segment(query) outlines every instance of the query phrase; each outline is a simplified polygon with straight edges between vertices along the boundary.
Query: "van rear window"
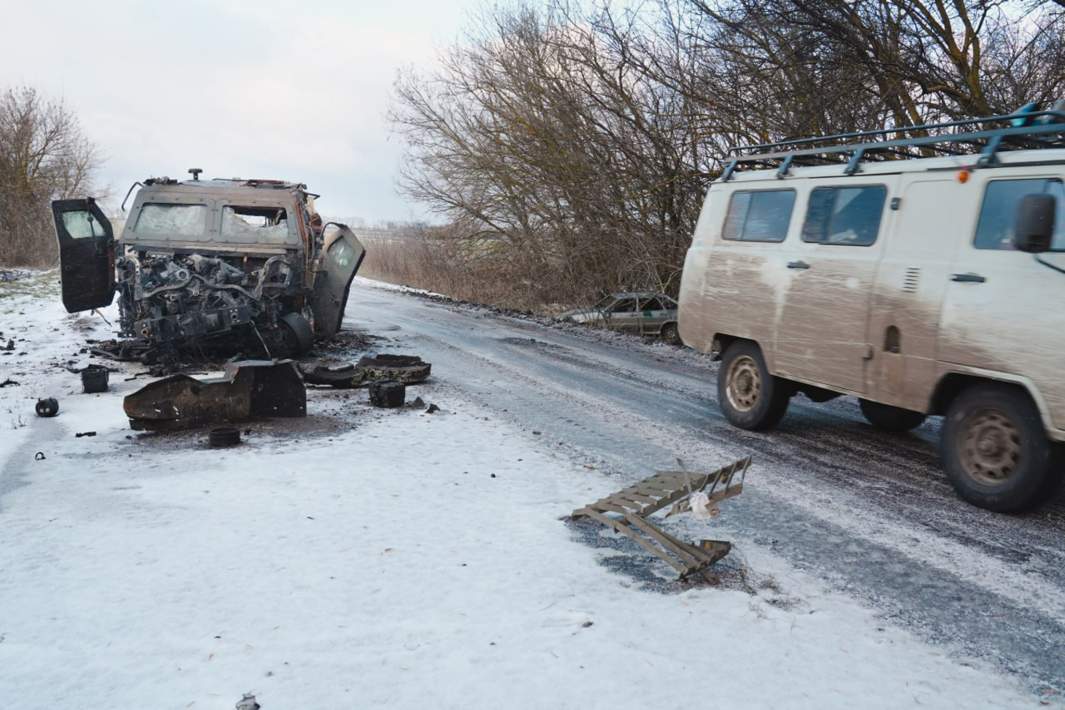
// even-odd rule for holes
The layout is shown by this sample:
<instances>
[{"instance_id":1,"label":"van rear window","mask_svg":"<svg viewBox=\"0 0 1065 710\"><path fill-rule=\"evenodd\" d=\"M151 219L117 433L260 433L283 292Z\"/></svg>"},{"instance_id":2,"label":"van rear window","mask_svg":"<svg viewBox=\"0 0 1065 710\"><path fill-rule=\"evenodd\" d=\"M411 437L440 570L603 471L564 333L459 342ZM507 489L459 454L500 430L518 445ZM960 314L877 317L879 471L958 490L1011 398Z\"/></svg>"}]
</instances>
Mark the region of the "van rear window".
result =
<instances>
[{"instance_id":1,"label":"van rear window","mask_svg":"<svg viewBox=\"0 0 1065 710\"><path fill-rule=\"evenodd\" d=\"M869 246L876 241L887 191L883 185L872 186L840 187L818 187L811 191L807 212L803 228L803 241L834 245Z\"/></svg>"},{"instance_id":2,"label":"van rear window","mask_svg":"<svg viewBox=\"0 0 1065 710\"><path fill-rule=\"evenodd\" d=\"M785 239L795 200L795 190L736 191L732 194L722 233L724 239L745 241L780 242Z\"/></svg>"},{"instance_id":3,"label":"van rear window","mask_svg":"<svg viewBox=\"0 0 1065 710\"><path fill-rule=\"evenodd\" d=\"M989 181L986 188L976 233L973 244L976 249L1014 250L1013 242L1014 224L1021 199L1028 194L1048 193L1057 197L1057 211L1052 251L1065 251L1065 187L1061 180L1041 178L1037 179L1009 179Z\"/></svg>"}]
</instances>

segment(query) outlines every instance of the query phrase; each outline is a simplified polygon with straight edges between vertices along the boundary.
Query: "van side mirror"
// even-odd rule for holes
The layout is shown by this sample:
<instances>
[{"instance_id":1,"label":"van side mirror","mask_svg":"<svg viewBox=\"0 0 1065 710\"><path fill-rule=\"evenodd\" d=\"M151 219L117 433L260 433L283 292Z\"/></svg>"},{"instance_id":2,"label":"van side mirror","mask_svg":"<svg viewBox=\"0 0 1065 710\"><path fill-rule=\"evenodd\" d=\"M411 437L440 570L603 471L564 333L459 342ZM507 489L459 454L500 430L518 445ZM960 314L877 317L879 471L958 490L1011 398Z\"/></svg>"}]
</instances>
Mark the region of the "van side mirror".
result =
<instances>
[{"instance_id":1,"label":"van side mirror","mask_svg":"<svg viewBox=\"0 0 1065 710\"><path fill-rule=\"evenodd\" d=\"M1030 253L1040 253L1048 251L1051 247L1054 233L1056 210L1056 197L1048 194L1029 194L1022 198L1018 207L1013 238L1013 245L1017 250Z\"/></svg>"}]
</instances>

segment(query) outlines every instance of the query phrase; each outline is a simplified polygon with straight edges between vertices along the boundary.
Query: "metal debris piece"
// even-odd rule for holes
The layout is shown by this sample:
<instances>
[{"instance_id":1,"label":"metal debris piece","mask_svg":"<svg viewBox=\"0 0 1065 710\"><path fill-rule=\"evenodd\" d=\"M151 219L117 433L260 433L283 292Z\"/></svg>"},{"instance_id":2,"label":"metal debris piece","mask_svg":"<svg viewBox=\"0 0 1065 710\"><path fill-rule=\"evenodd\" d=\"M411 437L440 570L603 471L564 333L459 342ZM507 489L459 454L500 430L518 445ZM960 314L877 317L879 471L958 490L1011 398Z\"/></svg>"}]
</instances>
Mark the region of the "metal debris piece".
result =
<instances>
[{"instance_id":1,"label":"metal debris piece","mask_svg":"<svg viewBox=\"0 0 1065 710\"><path fill-rule=\"evenodd\" d=\"M37 401L35 408L37 416L42 417L55 417L59 411L59 406L58 401L54 398L42 398Z\"/></svg>"},{"instance_id":2,"label":"metal debris piece","mask_svg":"<svg viewBox=\"0 0 1065 710\"><path fill-rule=\"evenodd\" d=\"M708 575L707 567L728 554L732 545L726 541L703 540L697 545L686 543L664 532L649 521L650 515L672 505L666 517L690 509L690 499L693 493L702 492L706 494L706 505L710 506L742 492L745 475L751 461L750 456L708 473L697 474L684 471L669 471L661 472L573 512L571 519L590 518L625 535L672 566L683 579L697 573Z\"/></svg>"},{"instance_id":3,"label":"metal debris piece","mask_svg":"<svg viewBox=\"0 0 1065 710\"><path fill-rule=\"evenodd\" d=\"M260 710L261 706L257 701L255 695L250 693L243 694L243 698L235 704L235 710Z\"/></svg>"},{"instance_id":4,"label":"metal debris piece","mask_svg":"<svg viewBox=\"0 0 1065 710\"><path fill-rule=\"evenodd\" d=\"M106 392L109 387L109 371L106 367L90 364L81 371L81 376L84 393L95 393Z\"/></svg>"},{"instance_id":5,"label":"metal debris piece","mask_svg":"<svg viewBox=\"0 0 1065 710\"><path fill-rule=\"evenodd\" d=\"M218 427L210 431L209 436L209 445L213 448L225 448L239 445L241 441L241 437L239 429L232 427Z\"/></svg>"},{"instance_id":6,"label":"metal debris piece","mask_svg":"<svg viewBox=\"0 0 1065 710\"><path fill-rule=\"evenodd\" d=\"M95 437L98 433L95 431L87 431L83 432L77 432L75 435L76 438L91 437Z\"/></svg>"},{"instance_id":7,"label":"metal debris piece","mask_svg":"<svg viewBox=\"0 0 1065 710\"><path fill-rule=\"evenodd\" d=\"M134 430L160 431L192 428L219 422L234 422L263 417L306 417L306 389L294 362L290 360L250 360L226 364L224 377L201 380L179 373L148 384L124 398L124 409Z\"/></svg>"},{"instance_id":8,"label":"metal debris piece","mask_svg":"<svg viewBox=\"0 0 1065 710\"><path fill-rule=\"evenodd\" d=\"M11 386L19 386L20 383L9 378L8 378L1 382L0 383L0 388Z\"/></svg>"},{"instance_id":9,"label":"metal debris piece","mask_svg":"<svg viewBox=\"0 0 1065 710\"><path fill-rule=\"evenodd\" d=\"M330 386L341 389L361 387L375 381L394 381L406 384L413 384L425 381L430 375L431 365L417 356L386 354L380 354L373 356L365 356L356 363L333 366L318 364L304 365L300 368L305 381L309 384Z\"/></svg>"},{"instance_id":10,"label":"metal debris piece","mask_svg":"<svg viewBox=\"0 0 1065 710\"><path fill-rule=\"evenodd\" d=\"M411 384L423 382L429 377L431 370L431 364L424 361L418 356L387 354L380 354L373 356L364 356L356 363L356 368L363 370L365 380L370 381L389 380L399 382L403 384Z\"/></svg>"},{"instance_id":11,"label":"metal debris piece","mask_svg":"<svg viewBox=\"0 0 1065 710\"><path fill-rule=\"evenodd\" d=\"M403 406L405 399L405 385L399 382L391 381L380 381L370 383L369 388L369 398L372 405L376 407L389 408L394 408Z\"/></svg>"}]
</instances>

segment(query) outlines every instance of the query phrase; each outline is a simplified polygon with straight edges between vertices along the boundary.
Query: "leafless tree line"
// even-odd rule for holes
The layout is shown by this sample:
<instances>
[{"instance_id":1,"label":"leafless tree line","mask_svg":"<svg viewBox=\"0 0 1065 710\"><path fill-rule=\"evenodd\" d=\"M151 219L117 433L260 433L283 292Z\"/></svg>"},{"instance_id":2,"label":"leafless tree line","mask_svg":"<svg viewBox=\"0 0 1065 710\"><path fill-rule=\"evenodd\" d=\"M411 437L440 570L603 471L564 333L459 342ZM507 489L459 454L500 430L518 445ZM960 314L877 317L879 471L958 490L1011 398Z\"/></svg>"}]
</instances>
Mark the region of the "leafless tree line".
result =
<instances>
[{"instance_id":1,"label":"leafless tree line","mask_svg":"<svg viewBox=\"0 0 1065 710\"><path fill-rule=\"evenodd\" d=\"M592 7L563 0L487 11L431 74L406 73L397 80L392 121L409 146L401 185L408 195L429 205L449 222L451 264L510 287L506 306L587 300L604 291L640 287L676 292L684 257L708 181L719 172L729 147L801 136L916 125L931 121L1009 112L1028 102L1065 98L1065 12L1059 2L975 0L666 0L621 6L608 1Z\"/></svg>"},{"instance_id":2,"label":"leafless tree line","mask_svg":"<svg viewBox=\"0 0 1065 710\"><path fill-rule=\"evenodd\" d=\"M57 251L50 207L52 199L87 194L98 159L94 146L82 133L75 115L60 102L48 100L31 87L10 88L0 94L0 265L46 266L56 262Z\"/></svg>"}]
</instances>

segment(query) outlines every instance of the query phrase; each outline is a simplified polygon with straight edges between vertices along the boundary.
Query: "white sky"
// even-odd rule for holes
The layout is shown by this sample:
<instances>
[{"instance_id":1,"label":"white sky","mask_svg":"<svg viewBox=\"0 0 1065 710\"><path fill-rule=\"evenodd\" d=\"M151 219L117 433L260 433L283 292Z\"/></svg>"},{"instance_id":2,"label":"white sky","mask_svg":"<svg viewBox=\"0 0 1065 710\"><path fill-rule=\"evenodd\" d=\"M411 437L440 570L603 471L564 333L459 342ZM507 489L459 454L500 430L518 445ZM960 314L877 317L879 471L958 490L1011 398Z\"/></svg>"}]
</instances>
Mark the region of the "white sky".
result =
<instances>
[{"instance_id":1,"label":"white sky","mask_svg":"<svg viewBox=\"0 0 1065 710\"><path fill-rule=\"evenodd\" d=\"M395 1L285 0L183 0L151 3L128 0L37 0L33 2L2 1L5 34L0 46L0 88L25 83L68 103L105 159L98 182L120 200L132 181L159 174L184 179L189 167L202 167L205 177L255 177L299 180L323 195L318 207L327 216L359 216L369 221L416 219L425 211L396 194L395 181L402 148L385 117L396 71L407 66L430 67L441 49L457 38L470 16L482 3L478 0L413 0Z\"/></svg>"}]
</instances>

